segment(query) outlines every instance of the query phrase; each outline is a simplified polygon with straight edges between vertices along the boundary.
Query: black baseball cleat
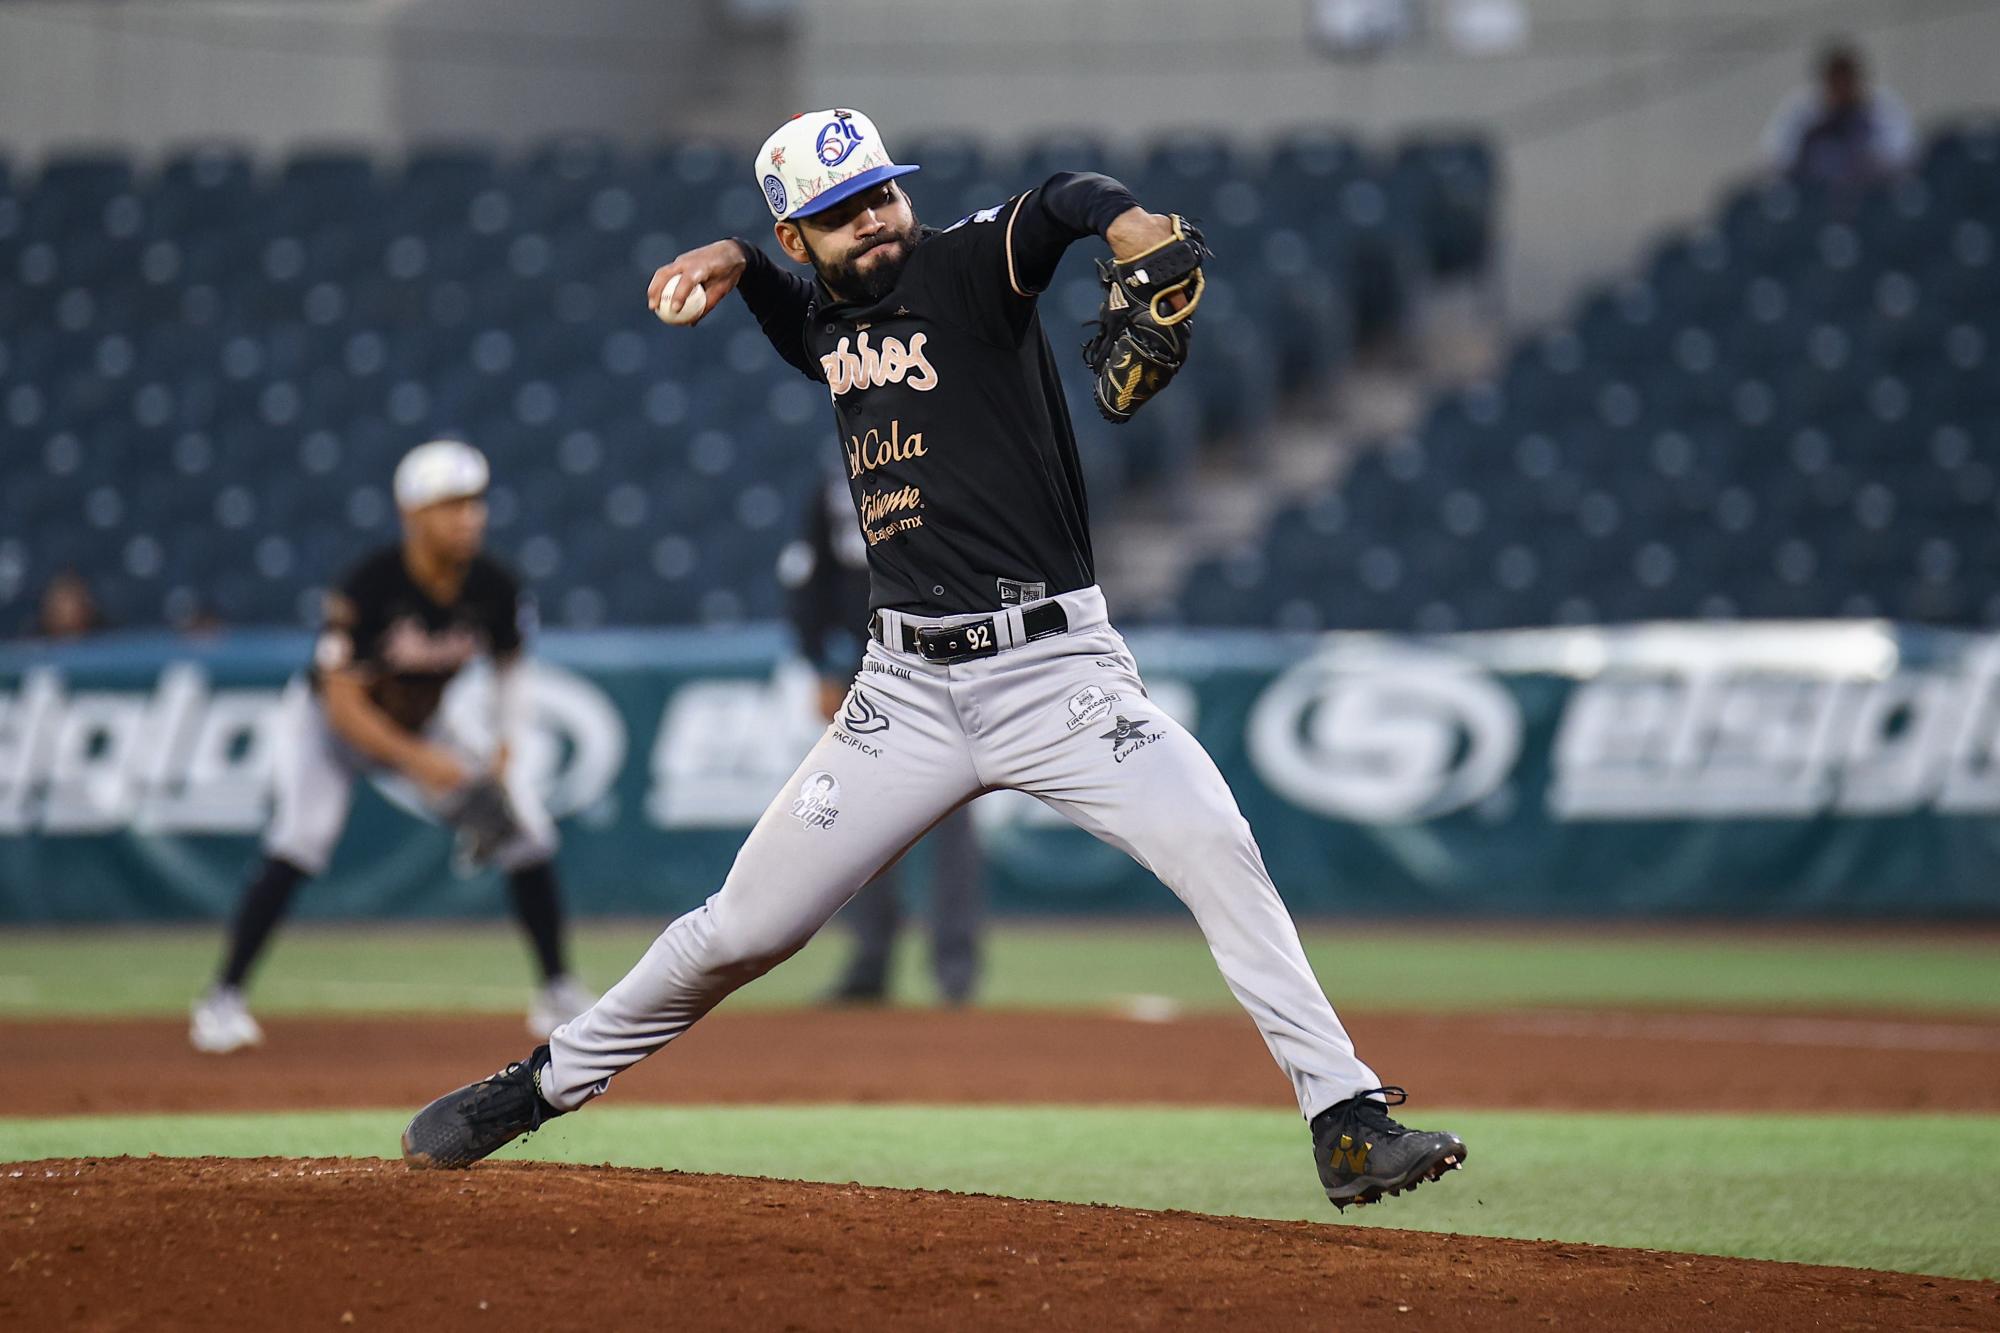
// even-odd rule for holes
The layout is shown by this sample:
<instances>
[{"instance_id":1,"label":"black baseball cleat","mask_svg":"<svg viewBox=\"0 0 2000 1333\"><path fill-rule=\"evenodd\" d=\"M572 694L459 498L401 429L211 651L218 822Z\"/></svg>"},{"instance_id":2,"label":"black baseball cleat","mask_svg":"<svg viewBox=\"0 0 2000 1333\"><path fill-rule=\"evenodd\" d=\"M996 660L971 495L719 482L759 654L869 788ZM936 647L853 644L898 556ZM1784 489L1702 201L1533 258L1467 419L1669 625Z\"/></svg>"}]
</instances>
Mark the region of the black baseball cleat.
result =
<instances>
[{"instance_id":1,"label":"black baseball cleat","mask_svg":"<svg viewBox=\"0 0 2000 1333\"><path fill-rule=\"evenodd\" d=\"M1389 1117L1385 1107L1404 1103L1408 1094L1399 1086L1371 1089L1327 1108L1311 1120L1316 1165L1329 1201L1342 1211L1350 1204L1366 1205L1441 1178L1447 1172L1461 1168L1467 1156L1465 1145L1455 1134L1409 1130Z\"/></svg>"},{"instance_id":2,"label":"black baseball cleat","mask_svg":"<svg viewBox=\"0 0 2000 1333\"><path fill-rule=\"evenodd\" d=\"M542 1044L525 1060L512 1063L493 1075L437 1098L414 1117L401 1136L403 1158L411 1168L462 1168L483 1159L517 1137L533 1132L548 1120L564 1113L546 1103L539 1092L539 1077L550 1061L550 1047Z\"/></svg>"}]
</instances>

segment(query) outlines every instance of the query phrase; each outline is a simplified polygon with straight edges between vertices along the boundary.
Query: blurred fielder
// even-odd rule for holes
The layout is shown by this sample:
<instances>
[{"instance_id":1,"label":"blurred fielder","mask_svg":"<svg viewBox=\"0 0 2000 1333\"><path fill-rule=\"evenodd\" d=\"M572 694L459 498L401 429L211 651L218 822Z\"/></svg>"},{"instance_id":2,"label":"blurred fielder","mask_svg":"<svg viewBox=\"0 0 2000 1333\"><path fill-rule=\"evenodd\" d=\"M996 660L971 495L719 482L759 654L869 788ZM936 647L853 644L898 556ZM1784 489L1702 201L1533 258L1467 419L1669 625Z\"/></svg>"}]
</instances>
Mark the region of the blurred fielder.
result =
<instances>
[{"instance_id":1,"label":"blurred fielder","mask_svg":"<svg viewBox=\"0 0 2000 1333\"><path fill-rule=\"evenodd\" d=\"M365 773L397 775L411 783L434 816L455 828L461 864L498 866L506 875L514 911L528 936L542 977L527 1019L531 1033L544 1037L595 999L569 975L564 958L559 888L553 863L558 841L553 821L509 755L522 721L522 622L528 614L516 578L482 550L488 465L477 449L443 439L419 446L400 461L393 484L404 540L368 554L330 597L309 673L286 690L279 738L274 811L260 866L244 889L217 980L193 1005L189 1039L198 1051L220 1054L260 1044L264 1035L244 1002L244 986L257 959L303 881L324 871L348 818L355 781ZM437 713L446 688L460 670L484 653L495 667L495 751L483 771L462 739L448 734Z\"/></svg>"}]
</instances>

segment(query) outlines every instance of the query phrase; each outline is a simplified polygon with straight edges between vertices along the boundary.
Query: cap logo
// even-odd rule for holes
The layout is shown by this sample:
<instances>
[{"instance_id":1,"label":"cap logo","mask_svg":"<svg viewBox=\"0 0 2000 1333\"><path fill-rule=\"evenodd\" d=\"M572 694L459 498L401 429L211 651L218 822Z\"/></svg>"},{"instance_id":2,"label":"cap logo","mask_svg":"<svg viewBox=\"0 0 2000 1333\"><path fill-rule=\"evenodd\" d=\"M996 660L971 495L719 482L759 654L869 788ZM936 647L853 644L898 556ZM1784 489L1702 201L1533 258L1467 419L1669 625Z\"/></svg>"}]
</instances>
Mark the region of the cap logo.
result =
<instances>
[{"instance_id":1,"label":"cap logo","mask_svg":"<svg viewBox=\"0 0 2000 1333\"><path fill-rule=\"evenodd\" d=\"M788 200L785 186L778 176L767 173L761 180L768 201L774 212L780 216L786 213Z\"/></svg>"},{"instance_id":2,"label":"cap logo","mask_svg":"<svg viewBox=\"0 0 2000 1333\"><path fill-rule=\"evenodd\" d=\"M861 143L862 135L847 118L837 118L822 129L816 141L816 152L822 164L830 168L842 164Z\"/></svg>"}]
</instances>

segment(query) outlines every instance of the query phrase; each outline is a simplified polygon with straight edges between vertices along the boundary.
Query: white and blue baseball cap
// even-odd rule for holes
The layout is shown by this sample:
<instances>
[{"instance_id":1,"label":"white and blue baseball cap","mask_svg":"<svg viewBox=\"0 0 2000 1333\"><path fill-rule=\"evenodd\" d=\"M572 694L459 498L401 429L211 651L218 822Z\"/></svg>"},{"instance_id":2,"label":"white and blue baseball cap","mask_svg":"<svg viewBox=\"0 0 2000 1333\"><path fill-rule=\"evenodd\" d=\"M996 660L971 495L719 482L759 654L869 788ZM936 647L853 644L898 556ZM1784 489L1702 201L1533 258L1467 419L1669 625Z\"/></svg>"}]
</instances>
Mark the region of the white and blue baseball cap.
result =
<instances>
[{"instance_id":1,"label":"white and blue baseball cap","mask_svg":"<svg viewBox=\"0 0 2000 1333\"><path fill-rule=\"evenodd\" d=\"M755 159L754 170L774 219L785 220L811 216L881 182L919 170L917 166L895 164L872 121L861 113L841 108L798 114L767 138Z\"/></svg>"}]
</instances>

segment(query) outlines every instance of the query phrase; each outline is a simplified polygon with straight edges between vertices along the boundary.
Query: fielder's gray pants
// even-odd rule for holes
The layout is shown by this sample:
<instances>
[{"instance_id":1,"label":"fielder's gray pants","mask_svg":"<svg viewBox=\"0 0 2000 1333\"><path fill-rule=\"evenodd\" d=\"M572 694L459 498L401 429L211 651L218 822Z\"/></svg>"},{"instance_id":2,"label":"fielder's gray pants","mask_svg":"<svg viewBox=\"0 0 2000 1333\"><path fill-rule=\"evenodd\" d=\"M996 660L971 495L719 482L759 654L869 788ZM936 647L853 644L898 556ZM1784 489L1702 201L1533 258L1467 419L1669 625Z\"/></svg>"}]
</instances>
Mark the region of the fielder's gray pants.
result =
<instances>
[{"instance_id":1,"label":"fielder's gray pants","mask_svg":"<svg viewBox=\"0 0 2000 1333\"><path fill-rule=\"evenodd\" d=\"M591 1009L554 1032L542 1093L557 1109L572 1109L606 1090L611 1077L673 1040L733 991L791 956L860 888L943 817L980 793L1005 787L1026 791L1152 871L1190 908L1228 985L1256 1024L1308 1116L1379 1082L1360 1060L1303 954L1298 936L1223 777L1193 736L1150 703L1123 638L1107 624L1101 592L1093 588L1061 596L1070 632L1022 644L1019 609L999 614L1002 651L993 657L944 666L872 642L848 703L754 827L718 893L668 926L634 968ZM884 613L886 638L900 645L904 616Z\"/></svg>"},{"instance_id":2,"label":"fielder's gray pants","mask_svg":"<svg viewBox=\"0 0 2000 1333\"><path fill-rule=\"evenodd\" d=\"M274 810L262 845L266 855L291 863L311 877L323 874L348 820L356 779L383 771L335 735L320 700L301 679L293 679L284 693L274 752ZM552 859L558 848L557 830L542 801L525 778L523 765L511 763L504 781L522 830L497 852L493 864L508 873ZM475 745L452 735L439 718L425 735L459 755L471 771L479 771ZM385 777L404 802L437 818L436 803L403 778Z\"/></svg>"}]
</instances>

